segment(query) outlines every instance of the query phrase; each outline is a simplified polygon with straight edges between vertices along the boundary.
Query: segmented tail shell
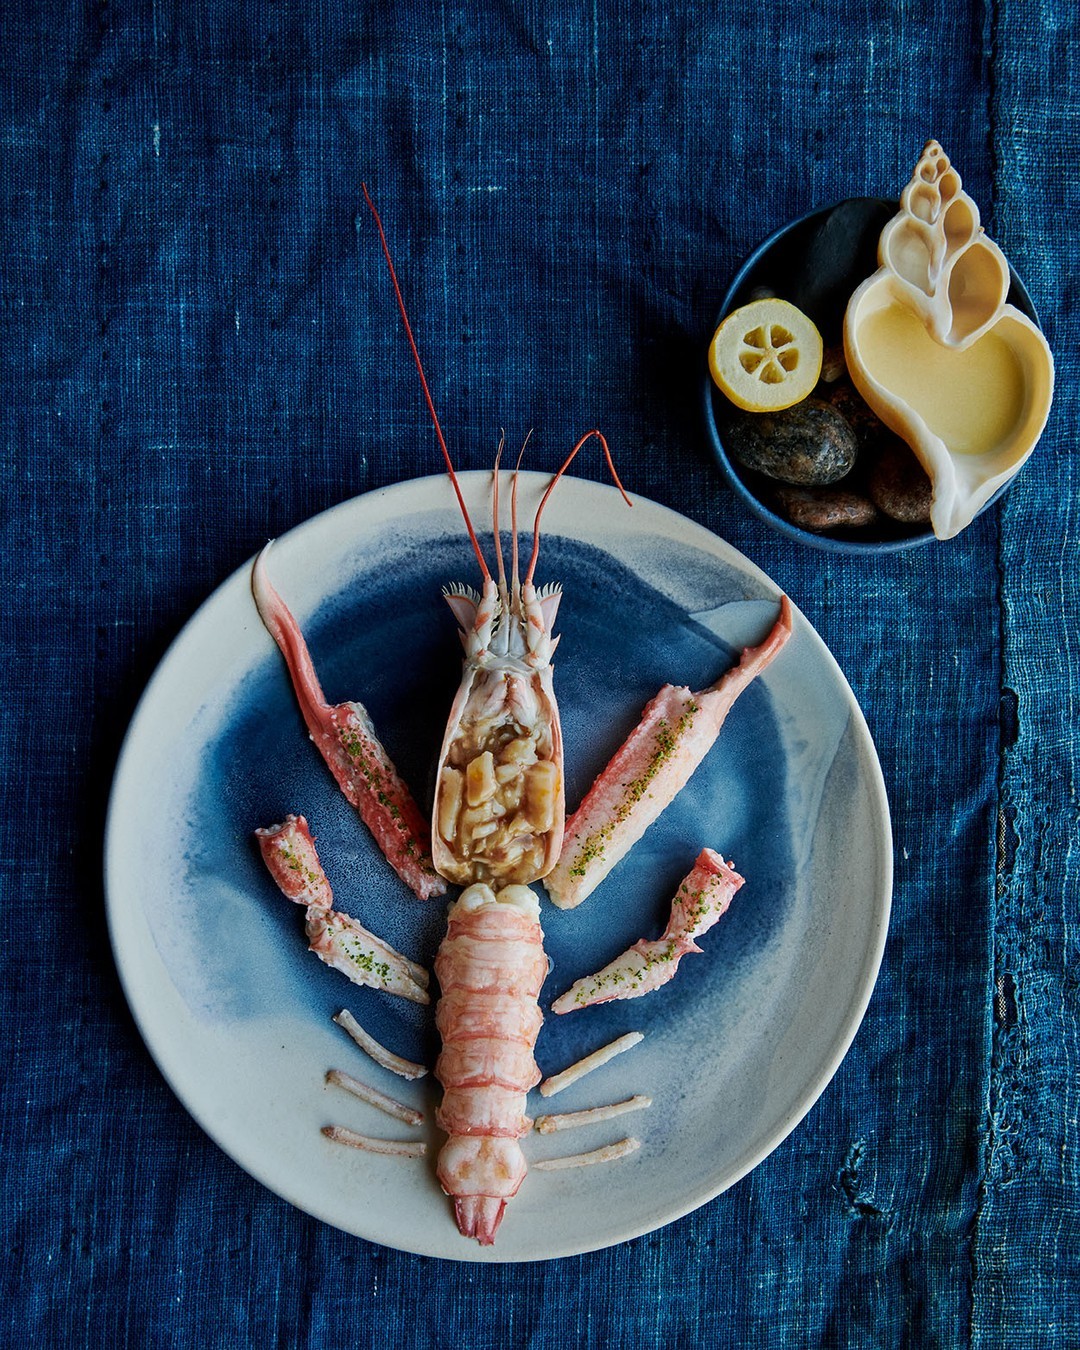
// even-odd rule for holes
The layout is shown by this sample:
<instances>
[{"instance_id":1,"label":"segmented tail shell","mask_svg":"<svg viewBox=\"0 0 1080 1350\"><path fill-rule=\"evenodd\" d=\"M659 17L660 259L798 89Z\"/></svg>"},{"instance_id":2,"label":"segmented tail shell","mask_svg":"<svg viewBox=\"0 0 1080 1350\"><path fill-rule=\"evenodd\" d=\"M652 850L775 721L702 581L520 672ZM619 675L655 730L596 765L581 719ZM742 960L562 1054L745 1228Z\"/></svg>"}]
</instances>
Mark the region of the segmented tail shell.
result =
<instances>
[{"instance_id":1,"label":"segmented tail shell","mask_svg":"<svg viewBox=\"0 0 1080 1350\"><path fill-rule=\"evenodd\" d=\"M445 1192L454 1199L459 1231L486 1246L493 1241L507 1202L516 1193L526 1173L526 1163L518 1141L533 1125L525 1110L527 1093L541 1078L532 1052L542 1020L537 999L548 970L536 895L524 886L508 886L496 895L487 885L469 886L449 912L448 929L436 959L435 970L442 992L435 1018L444 1045L435 1068L445 1093L436 1121L450 1135L438 1158L437 1174Z\"/></svg>"}]
</instances>

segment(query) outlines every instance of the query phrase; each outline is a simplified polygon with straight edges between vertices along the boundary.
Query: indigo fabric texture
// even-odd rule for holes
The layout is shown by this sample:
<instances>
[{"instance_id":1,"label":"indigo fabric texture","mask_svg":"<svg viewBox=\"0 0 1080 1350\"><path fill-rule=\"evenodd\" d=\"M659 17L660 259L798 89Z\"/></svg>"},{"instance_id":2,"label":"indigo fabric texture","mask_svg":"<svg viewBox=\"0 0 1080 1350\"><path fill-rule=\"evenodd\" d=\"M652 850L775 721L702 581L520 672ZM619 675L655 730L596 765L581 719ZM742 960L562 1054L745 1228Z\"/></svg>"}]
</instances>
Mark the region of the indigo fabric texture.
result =
<instances>
[{"instance_id":1,"label":"indigo fabric texture","mask_svg":"<svg viewBox=\"0 0 1080 1350\"><path fill-rule=\"evenodd\" d=\"M1080 1343L1080 1025L1078 1021L1078 469L1080 34L1071 0L680 5L530 0L396 4L14 0L2 13L3 355L3 854L0 1342L40 1346L831 1347L1073 1347ZM487 1268L402 1255L323 1226L251 1180L201 1132L157 1073L128 1014L109 950L100 869L108 786L127 722L153 668L194 608L266 539L357 493L439 469L436 449L362 203L365 179L384 215L449 441L466 469L489 466L501 426L515 442L532 426L545 466L585 428L603 427L633 488L709 526L766 570L798 603L830 646L866 713L890 793L896 846L895 908L879 983L851 1052L807 1120L750 1176L692 1215L625 1245L557 1262ZM867 559L828 555L787 541L740 508L712 465L698 411L703 354L721 293L742 256L785 220L843 197L897 194L929 135L939 138L1033 297L1057 360L1057 399L1040 447L1005 499L951 543Z\"/></svg>"}]
</instances>

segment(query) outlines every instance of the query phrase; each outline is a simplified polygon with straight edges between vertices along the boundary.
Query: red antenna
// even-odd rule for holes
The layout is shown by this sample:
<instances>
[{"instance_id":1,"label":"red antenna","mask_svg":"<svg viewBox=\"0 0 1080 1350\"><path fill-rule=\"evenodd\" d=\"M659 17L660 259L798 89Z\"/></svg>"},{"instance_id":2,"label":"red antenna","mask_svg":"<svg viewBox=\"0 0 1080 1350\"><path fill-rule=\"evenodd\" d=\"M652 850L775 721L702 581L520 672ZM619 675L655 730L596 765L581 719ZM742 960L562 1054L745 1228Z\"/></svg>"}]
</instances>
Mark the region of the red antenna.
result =
<instances>
[{"instance_id":1,"label":"red antenna","mask_svg":"<svg viewBox=\"0 0 1080 1350\"><path fill-rule=\"evenodd\" d=\"M491 580L490 573L484 558L467 509L434 405L399 285L381 220L367 189L366 183L362 182L361 186L365 200L374 218L383 252L389 271L398 306L403 320L408 340L420 379L427 406L434 425L437 437L468 533L485 581Z\"/></svg>"},{"instance_id":2,"label":"red antenna","mask_svg":"<svg viewBox=\"0 0 1080 1350\"><path fill-rule=\"evenodd\" d=\"M563 475L585 443L592 437L596 437L600 441L609 470L614 481L627 505L632 507L633 503L627 494L616 471L606 439L599 430L594 429L584 434L579 440L547 488L538 506L534 520L533 547L524 581L526 585L531 583L539 552L541 514L551 494Z\"/></svg>"}]
</instances>

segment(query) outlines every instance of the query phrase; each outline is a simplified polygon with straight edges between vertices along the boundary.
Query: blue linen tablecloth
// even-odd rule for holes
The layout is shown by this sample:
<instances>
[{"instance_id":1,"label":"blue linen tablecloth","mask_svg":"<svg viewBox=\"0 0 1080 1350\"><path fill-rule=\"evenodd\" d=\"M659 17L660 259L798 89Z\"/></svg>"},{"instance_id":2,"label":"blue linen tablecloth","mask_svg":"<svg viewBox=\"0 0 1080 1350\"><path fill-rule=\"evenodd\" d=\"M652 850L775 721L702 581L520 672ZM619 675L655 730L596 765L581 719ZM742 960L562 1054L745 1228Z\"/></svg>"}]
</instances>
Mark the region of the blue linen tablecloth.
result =
<instances>
[{"instance_id":1,"label":"blue linen tablecloth","mask_svg":"<svg viewBox=\"0 0 1080 1350\"><path fill-rule=\"evenodd\" d=\"M0 1341L39 1346L992 1346L1067 1347L1080 1344L1077 954L1077 417L1080 34L1069 0L785 6L532 3L436 4L62 3L10 4L3 11L3 623L2 1080L3 1263ZM352 495L438 469L430 430L362 210L361 177L371 184L394 235L446 431L463 468L487 467L500 425L560 448L587 426L603 426L636 490L709 526L760 565L796 600L834 652L868 717L891 800L897 858L892 926L877 990L849 1056L811 1114L755 1172L692 1215L618 1247L555 1262L484 1268L400 1254L323 1226L251 1180L196 1127L155 1069L125 1008L107 937L99 862L109 779L138 694L185 619L263 540ZM698 416L702 357L719 298L740 257L786 219L846 196L896 194L928 136L939 137L1034 299L1058 362L1057 402L1038 452L1004 500L951 543L859 560L806 549L769 531L720 484Z\"/></svg>"}]
</instances>

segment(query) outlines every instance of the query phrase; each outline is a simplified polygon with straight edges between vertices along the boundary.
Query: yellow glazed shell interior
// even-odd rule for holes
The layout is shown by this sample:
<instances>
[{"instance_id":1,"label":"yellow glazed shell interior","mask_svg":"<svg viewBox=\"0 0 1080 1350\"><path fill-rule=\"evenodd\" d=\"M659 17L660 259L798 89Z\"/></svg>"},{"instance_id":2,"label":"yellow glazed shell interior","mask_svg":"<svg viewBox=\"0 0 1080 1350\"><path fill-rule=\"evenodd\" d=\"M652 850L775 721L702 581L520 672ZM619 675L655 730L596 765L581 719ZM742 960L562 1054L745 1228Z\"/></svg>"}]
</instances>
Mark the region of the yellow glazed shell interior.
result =
<instances>
[{"instance_id":1,"label":"yellow glazed shell interior","mask_svg":"<svg viewBox=\"0 0 1080 1350\"><path fill-rule=\"evenodd\" d=\"M983 233L977 206L963 190L960 178L937 141L929 141L901 198L900 211L886 225L879 240L879 268L853 295L845 312L844 343L848 368L857 389L879 418L911 445L931 479L934 492L930 523L942 540L958 533L1027 459L1045 426L1053 393L1053 357L1039 328L1006 300L1011 278L1003 252Z\"/></svg>"}]
</instances>

